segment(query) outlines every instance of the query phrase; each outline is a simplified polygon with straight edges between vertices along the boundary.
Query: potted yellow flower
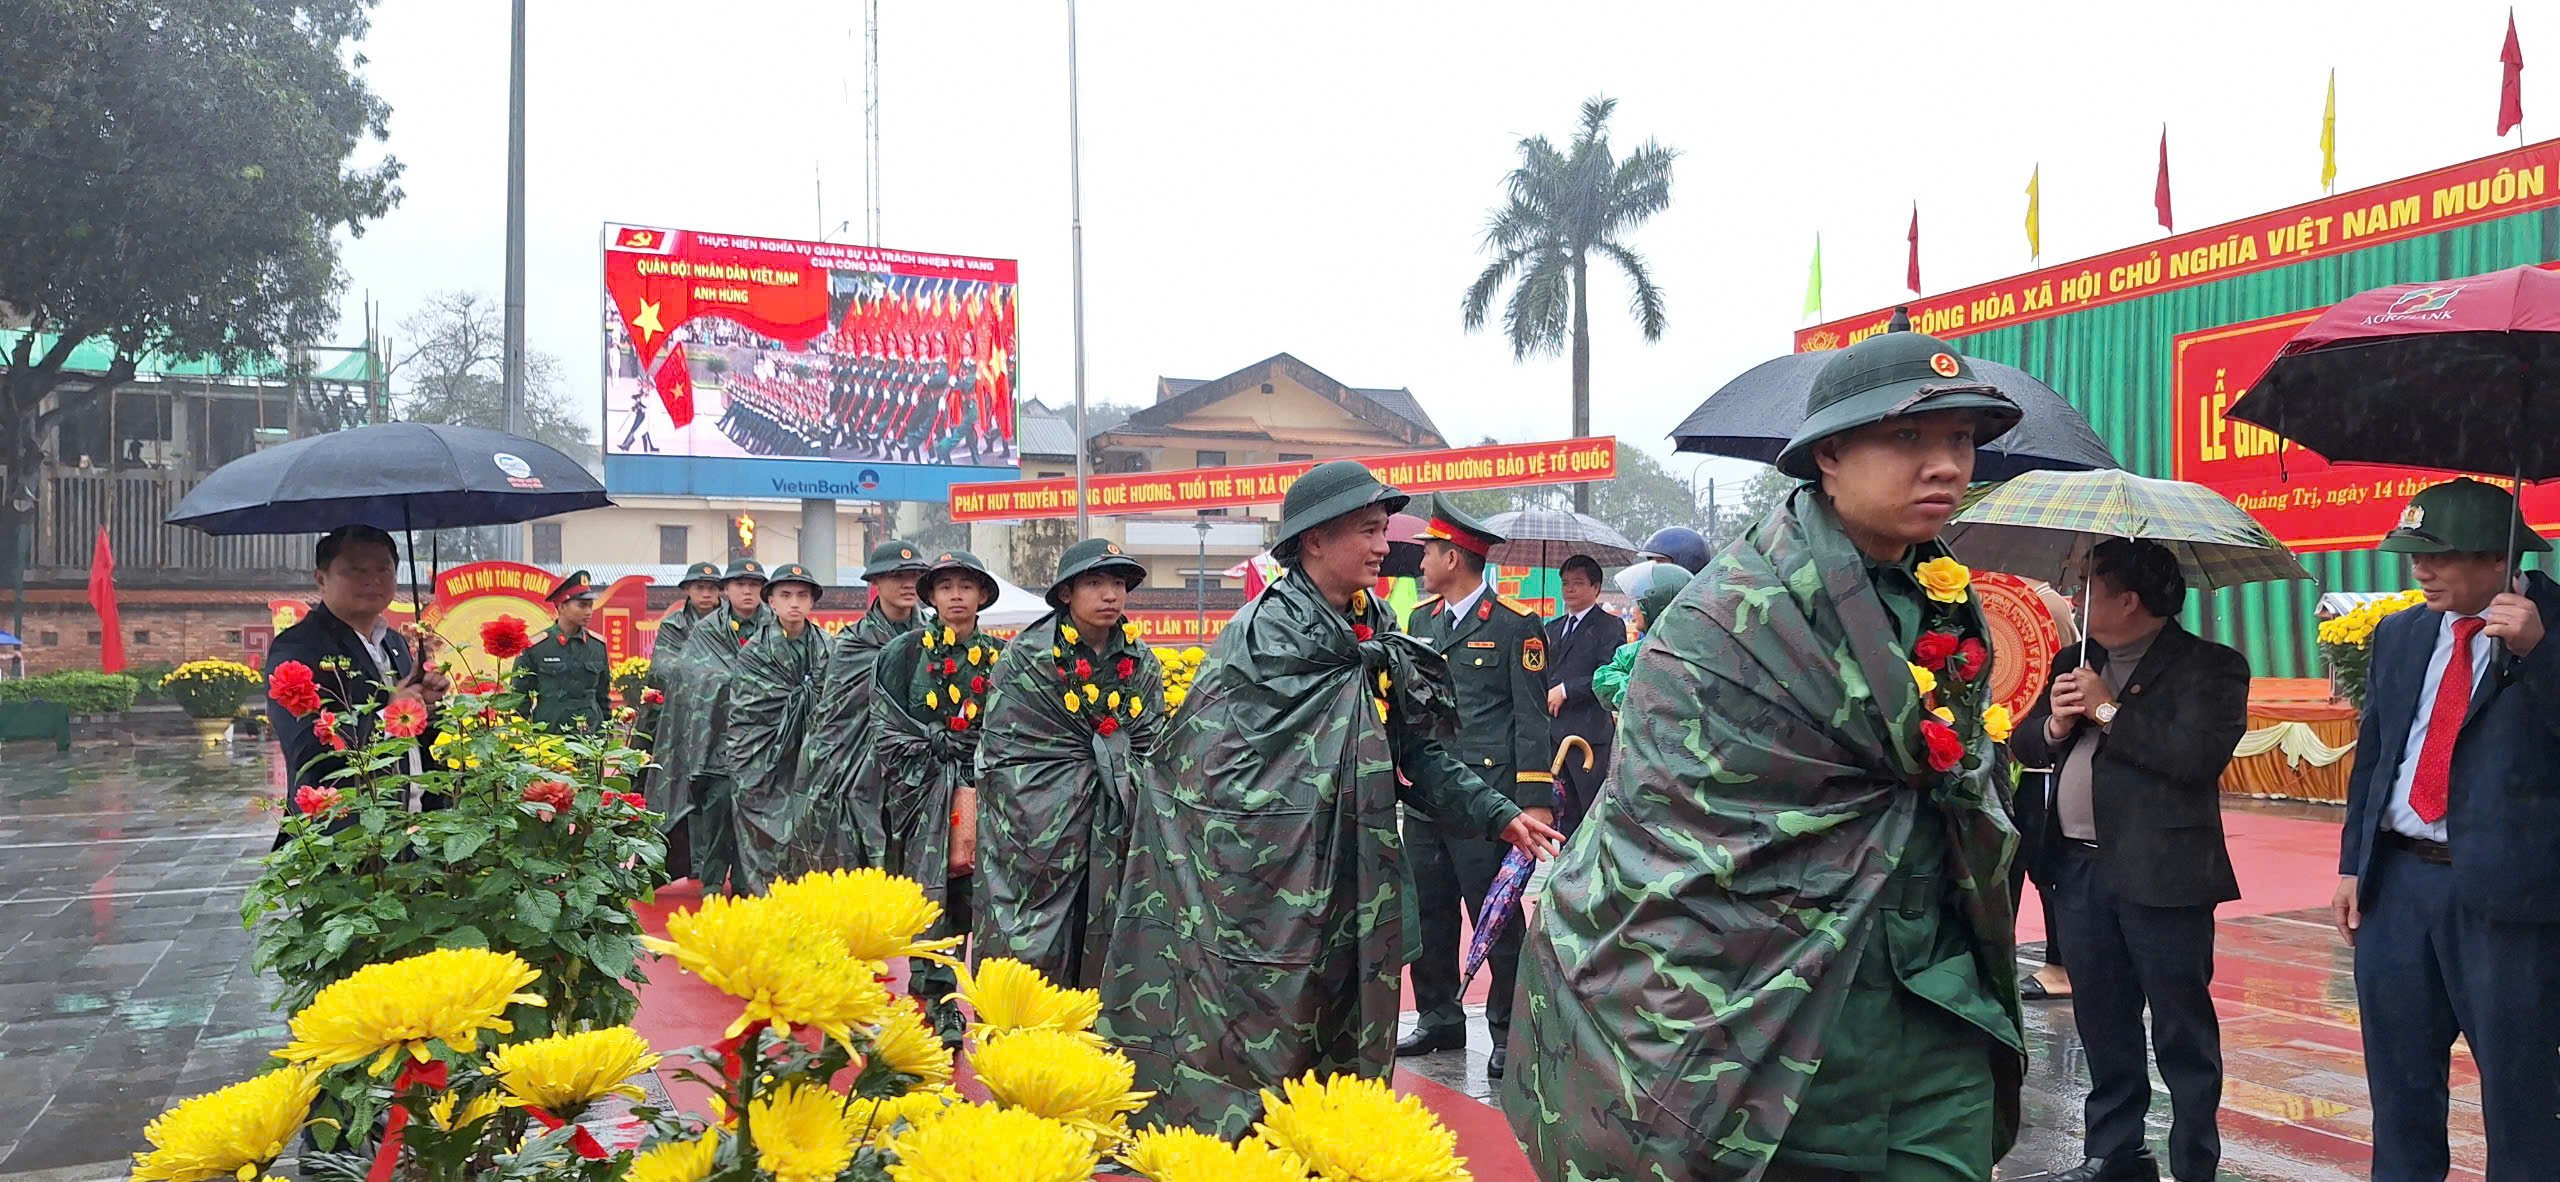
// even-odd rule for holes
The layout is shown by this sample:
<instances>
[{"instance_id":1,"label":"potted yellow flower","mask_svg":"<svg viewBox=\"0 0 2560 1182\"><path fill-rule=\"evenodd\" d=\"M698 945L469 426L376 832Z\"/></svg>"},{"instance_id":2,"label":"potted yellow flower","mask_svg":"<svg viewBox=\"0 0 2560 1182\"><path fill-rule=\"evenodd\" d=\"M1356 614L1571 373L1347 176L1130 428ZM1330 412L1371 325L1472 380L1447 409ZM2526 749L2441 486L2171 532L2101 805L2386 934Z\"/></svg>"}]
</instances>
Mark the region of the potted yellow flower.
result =
<instances>
[{"instance_id":1,"label":"potted yellow flower","mask_svg":"<svg viewBox=\"0 0 2560 1182\"><path fill-rule=\"evenodd\" d=\"M2316 636L2330 673L2333 695L2361 709L2365 698L2372 632L2383 618L2423 602L2423 592L2413 589L2372 599L2353 610L2319 623Z\"/></svg>"},{"instance_id":2,"label":"potted yellow flower","mask_svg":"<svg viewBox=\"0 0 2560 1182\"><path fill-rule=\"evenodd\" d=\"M218 658L184 663L163 677L158 685L196 724L200 735L209 746L224 740L244 700L264 682L260 672L244 664Z\"/></svg>"}]
</instances>

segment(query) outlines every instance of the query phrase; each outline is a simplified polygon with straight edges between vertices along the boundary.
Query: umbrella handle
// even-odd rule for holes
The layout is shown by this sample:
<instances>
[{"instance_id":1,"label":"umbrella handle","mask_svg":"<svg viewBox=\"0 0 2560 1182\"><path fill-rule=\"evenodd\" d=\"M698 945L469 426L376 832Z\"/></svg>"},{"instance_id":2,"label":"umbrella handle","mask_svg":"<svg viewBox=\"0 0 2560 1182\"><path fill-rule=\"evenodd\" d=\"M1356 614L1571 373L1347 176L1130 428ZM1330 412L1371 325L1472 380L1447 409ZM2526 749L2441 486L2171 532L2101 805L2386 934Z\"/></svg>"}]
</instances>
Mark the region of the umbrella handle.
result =
<instances>
[{"instance_id":1,"label":"umbrella handle","mask_svg":"<svg viewBox=\"0 0 2560 1182\"><path fill-rule=\"evenodd\" d=\"M1594 766L1594 753L1589 743L1580 735L1569 735L1559 742L1557 752L1551 763L1550 776L1559 778L1565 770L1568 754L1577 747L1581 753L1581 769L1589 772Z\"/></svg>"}]
</instances>

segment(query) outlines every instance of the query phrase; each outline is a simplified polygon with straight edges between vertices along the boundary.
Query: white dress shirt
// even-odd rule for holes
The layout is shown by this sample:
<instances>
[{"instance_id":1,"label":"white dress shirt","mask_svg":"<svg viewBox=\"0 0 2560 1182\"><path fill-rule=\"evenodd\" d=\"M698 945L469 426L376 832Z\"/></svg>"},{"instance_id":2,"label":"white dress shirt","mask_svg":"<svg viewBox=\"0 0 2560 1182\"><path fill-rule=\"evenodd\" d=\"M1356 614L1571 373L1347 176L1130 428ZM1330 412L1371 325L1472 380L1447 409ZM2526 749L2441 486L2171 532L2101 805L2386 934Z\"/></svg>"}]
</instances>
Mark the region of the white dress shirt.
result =
<instances>
[{"instance_id":1,"label":"white dress shirt","mask_svg":"<svg viewBox=\"0 0 2560 1182\"><path fill-rule=\"evenodd\" d=\"M1487 583L1480 579L1477 587L1462 599L1445 601L1446 609L1454 619L1462 619L1466 613L1471 611L1487 590Z\"/></svg>"},{"instance_id":2,"label":"white dress shirt","mask_svg":"<svg viewBox=\"0 0 2560 1182\"><path fill-rule=\"evenodd\" d=\"M1564 617L1565 625L1562 631L1562 636L1569 638L1584 623L1586 618L1598 605L1595 604L1578 612L1571 612Z\"/></svg>"},{"instance_id":3,"label":"white dress shirt","mask_svg":"<svg viewBox=\"0 0 2560 1182\"><path fill-rule=\"evenodd\" d=\"M2410 804L2410 795L2443 677L2453 656L2455 619L2463 618L2447 612L2440 617L2439 630L2422 682L2415 712L2386 807L2383 827L2408 837L2442 843L2448 840L2443 820L2432 823L2420 819ZM2476 702L2479 681L2486 675L2500 642L2483 634L2474 637L2469 654Z\"/></svg>"}]
</instances>

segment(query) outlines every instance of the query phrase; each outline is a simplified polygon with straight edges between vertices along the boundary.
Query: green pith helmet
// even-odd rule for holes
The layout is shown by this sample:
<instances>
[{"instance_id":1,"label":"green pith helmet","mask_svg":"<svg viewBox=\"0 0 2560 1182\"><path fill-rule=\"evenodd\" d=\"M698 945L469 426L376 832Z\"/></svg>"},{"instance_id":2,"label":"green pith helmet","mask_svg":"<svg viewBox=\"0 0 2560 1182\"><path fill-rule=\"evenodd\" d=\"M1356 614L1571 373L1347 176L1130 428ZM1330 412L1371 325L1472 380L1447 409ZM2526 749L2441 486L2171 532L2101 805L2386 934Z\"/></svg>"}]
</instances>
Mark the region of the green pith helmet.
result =
<instances>
[{"instance_id":1,"label":"green pith helmet","mask_svg":"<svg viewBox=\"0 0 2560 1182\"><path fill-rule=\"evenodd\" d=\"M699 582L720 583L723 578L721 567L708 561L695 563L688 567L679 582L679 586Z\"/></svg>"},{"instance_id":2,"label":"green pith helmet","mask_svg":"<svg viewBox=\"0 0 2560 1182\"><path fill-rule=\"evenodd\" d=\"M553 604L560 604L573 599L594 599L599 593L588 571L577 570L564 577L546 597L546 601Z\"/></svg>"},{"instance_id":3,"label":"green pith helmet","mask_svg":"<svg viewBox=\"0 0 2560 1182\"><path fill-rule=\"evenodd\" d=\"M1391 513L1401 511L1411 498L1379 480L1367 467L1355 461L1337 460L1319 464L1296 479L1283 500L1283 518L1271 553L1284 562L1295 559L1302 536L1317 526L1374 503Z\"/></svg>"},{"instance_id":4,"label":"green pith helmet","mask_svg":"<svg viewBox=\"0 0 2560 1182\"><path fill-rule=\"evenodd\" d=\"M1488 556L1491 548L1507 540L1504 536L1490 529L1444 497L1436 495L1431 500L1430 519L1422 536L1424 540L1445 542L1483 558Z\"/></svg>"},{"instance_id":5,"label":"green pith helmet","mask_svg":"<svg viewBox=\"0 0 2560 1182\"><path fill-rule=\"evenodd\" d=\"M795 562L786 564L774 571L762 589L761 596L769 601L774 590L780 586L791 583L806 585L812 589L813 597L823 597L824 587L804 565Z\"/></svg>"},{"instance_id":6,"label":"green pith helmet","mask_svg":"<svg viewBox=\"0 0 2560 1182\"><path fill-rule=\"evenodd\" d=\"M972 575L981 592L980 610L995 603L1000 595L1000 585L994 576L974 554L964 550L953 550L939 553L920 578L928 595L936 578L945 572L962 571Z\"/></svg>"},{"instance_id":7,"label":"green pith helmet","mask_svg":"<svg viewBox=\"0 0 2560 1182\"><path fill-rule=\"evenodd\" d=\"M1808 395L1805 421L1777 458L1775 466L1788 475L1808 481L1819 477L1813 446L1823 439L1890 418L1946 410L1976 410L1983 422L1974 442L1984 445L2014 427L2023 415L2015 402L1975 375L1968 361L1936 337L1908 331L1882 333L1839 351L1820 370Z\"/></svg>"},{"instance_id":8,"label":"green pith helmet","mask_svg":"<svg viewBox=\"0 0 2560 1182\"><path fill-rule=\"evenodd\" d=\"M2395 528L2380 541L2379 551L2412 554L2471 553L2505 554L2512 543L2519 552L2547 552L2553 547L2524 521L2514 496L2503 488L2466 477L2437 484L2419 492L2409 501Z\"/></svg>"},{"instance_id":9,"label":"green pith helmet","mask_svg":"<svg viewBox=\"0 0 2560 1182\"><path fill-rule=\"evenodd\" d=\"M1057 573L1046 594L1046 601L1054 608L1064 608L1069 585L1085 573L1097 570L1114 570L1121 574L1128 588L1132 591L1142 584L1149 572L1145 566L1123 552L1118 544L1102 538L1087 538L1079 541L1065 550L1061 556Z\"/></svg>"},{"instance_id":10,"label":"green pith helmet","mask_svg":"<svg viewBox=\"0 0 2560 1182\"><path fill-rule=\"evenodd\" d=\"M882 542L872 549L862 575L866 582L884 574L907 572L920 574L926 570L929 564L919 547L911 541L893 538Z\"/></svg>"},{"instance_id":11,"label":"green pith helmet","mask_svg":"<svg viewBox=\"0 0 2560 1182\"><path fill-rule=\"evenodd\" d=\"M761 582L767 579L766 569L754 559L740 559L731 563L722 576L723 584L743 579L751 579Z\"/></svg>"},{"instance_id":12,"label":"green pith helmet","mask_svg":"<svg viewBox=\"0 0 2560 1182\"><path fill-rule=\"evenodd\" d=\"M1650 571L1648 584L1636 599L1637 610L1647 630L1658 627L1663 612L1677 596L1695 577L1686 569L1672 563L1659 563Z\"/></svg>"}]
</instances>

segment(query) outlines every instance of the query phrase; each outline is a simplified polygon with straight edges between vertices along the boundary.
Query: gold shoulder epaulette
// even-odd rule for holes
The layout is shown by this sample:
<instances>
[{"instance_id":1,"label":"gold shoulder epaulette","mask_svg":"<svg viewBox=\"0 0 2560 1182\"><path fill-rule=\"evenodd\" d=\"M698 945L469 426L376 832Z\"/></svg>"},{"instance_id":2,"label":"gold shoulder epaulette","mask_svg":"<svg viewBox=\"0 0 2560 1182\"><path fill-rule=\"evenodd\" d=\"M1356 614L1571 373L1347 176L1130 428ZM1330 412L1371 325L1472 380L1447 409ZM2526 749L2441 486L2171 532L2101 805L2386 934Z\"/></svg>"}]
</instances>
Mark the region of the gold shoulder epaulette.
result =
<instances>
[{"instance_id":1,"label":"gold shoulder epaulette","mask_svg":"<svg viewBox=\"0 0 2560 1182\"><path fill-rule=\"evenodd\" d=\"M1522 601L1506 597L1497 597L1501 603L1520 614L1534 619L1541 618L1541 614L1532 606Z\"/></svg>"}]
</instances>

